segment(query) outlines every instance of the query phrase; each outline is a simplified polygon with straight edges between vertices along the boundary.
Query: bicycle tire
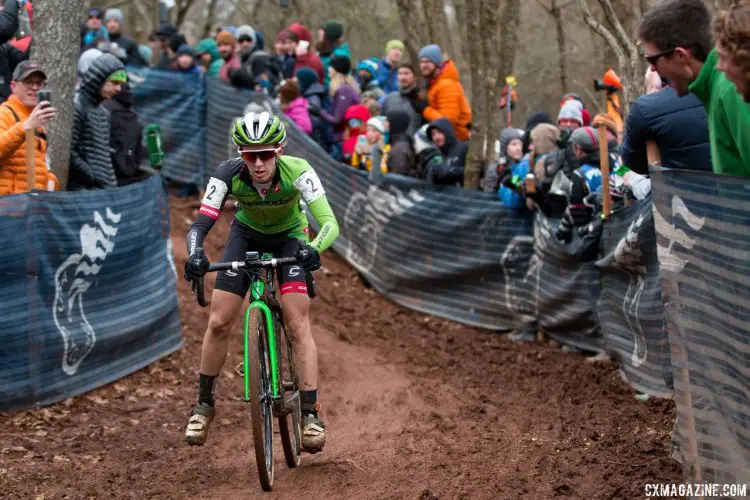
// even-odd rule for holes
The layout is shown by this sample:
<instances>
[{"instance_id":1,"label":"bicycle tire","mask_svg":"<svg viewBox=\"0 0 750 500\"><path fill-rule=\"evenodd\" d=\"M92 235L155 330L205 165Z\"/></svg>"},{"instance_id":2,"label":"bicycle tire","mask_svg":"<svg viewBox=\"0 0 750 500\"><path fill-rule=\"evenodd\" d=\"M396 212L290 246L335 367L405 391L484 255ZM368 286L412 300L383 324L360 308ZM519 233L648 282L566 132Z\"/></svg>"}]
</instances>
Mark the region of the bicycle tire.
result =
<instances>
[{"instance_id":1,"label":"bicycle tire","mask_svg":"<svg viewBox=\"0 0 750 500\"><path fill-rule=\"evenodd\" d=\"M250 404L253 439L257 469L261 486L264 491L271 491L274 476L273 437L273 411L270 386L271 382L270 365L266 343L267 336L265 319L261 311L257 308L253 308L250 314L248 327L250 335L248 346L249 365L244 368L250 371Z\"/></svg>"},{"instance_id":2,"label":"bicycle tire","mask_svg":"<svg viewBox=\"0 0 750 500\"><path fill-rule=\"evenodd\" d=\"M283 409L278 416L279 428L282 446L288 468L295 468L300 464L301 458L301 405L298 378L294 369L293 354L290 340L283 325L283 321L279 320L277 331L283 332L283 341L279 338L277 343L280 377L284 388L284 382L288 381L292 383L292 392L283 389L282 399Z\"/></svg>"}]
</instances>

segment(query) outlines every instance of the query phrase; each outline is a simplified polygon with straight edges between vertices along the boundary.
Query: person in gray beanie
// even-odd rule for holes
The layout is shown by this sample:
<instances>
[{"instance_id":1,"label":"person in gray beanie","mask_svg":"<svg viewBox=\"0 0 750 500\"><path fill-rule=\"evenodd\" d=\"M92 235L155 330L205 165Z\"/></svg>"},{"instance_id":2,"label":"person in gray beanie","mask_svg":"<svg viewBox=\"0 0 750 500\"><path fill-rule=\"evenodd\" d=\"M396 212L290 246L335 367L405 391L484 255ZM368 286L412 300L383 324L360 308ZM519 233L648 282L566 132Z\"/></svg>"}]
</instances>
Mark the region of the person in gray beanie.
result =
<instances>
[{"instance_id":1,"label":"person in gray beanie","mask_svg":"<svg viewBox=\"0 0 750 500\"><path fill-rule=\"evenodd\" d=\"M513 128L504 128L499 139L499 157L497 162L492 162L488 165L482 182L483 190L486 192L497 193L500 182L500 172L511 167L522 160L523 154L523 144L524 130Z\"/></svg>"},{"instance_id":2,"label":"person in gray beanie","mask_svg":"<svg viewBox=\"0 0 750 500\"><path fill-rule=\"evenodd\" d=\"M235 36L236 36L238 43L238 50L242 65L249 69L250 65L250 59L253 53L257 52L256 39L257 38L255 30L250 25L242 25L237 28Z\"/></svg>"},{"instance_id":3,"label":"person in gray beanie","mask_svg":"<svg viewBox=\"0 0 750 500\"><path fill-rule=\"evenodd\" d=\"M558 126L561 130L568 129L576 129L583 126L583 105L580 101L573 99L564 102L560 109L558 116Z\"/></svg>"},{"instance_id":4,"label":"person in gray beanie","mask_svg":"<svg viewBox=\"0 0 750 500\"><path fill-rule=\"evenodd\" d=\"M117 48L122 49L121 51L114 51L126 66L132 66L139 67L148 66L148 61L144 60L140 53L137 43L132 39L122 34L122 26L124 19L122 11L116 8L112 8L107 10L104 17L107 29L109 33L109 40L111 45L116 44Z\"/></svg>"}]
</instances>

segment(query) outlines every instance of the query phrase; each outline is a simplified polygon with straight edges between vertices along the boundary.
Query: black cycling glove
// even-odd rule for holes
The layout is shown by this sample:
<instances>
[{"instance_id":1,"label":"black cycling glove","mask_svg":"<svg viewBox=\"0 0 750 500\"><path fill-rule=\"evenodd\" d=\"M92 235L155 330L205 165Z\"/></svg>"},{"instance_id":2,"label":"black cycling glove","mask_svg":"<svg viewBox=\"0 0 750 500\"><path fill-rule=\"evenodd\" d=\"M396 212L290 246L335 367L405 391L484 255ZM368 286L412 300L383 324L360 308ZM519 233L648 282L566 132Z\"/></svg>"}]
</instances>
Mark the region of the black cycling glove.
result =
<instances>
[{"instance_id":1,"label":"black cycling glove","mask_svg":"<svg viewBox=\"0 0 750 500\"><path fill-rule=\"evenodd\" d=\"M205 255L201 255L191 254L189 257L185 265L185 273L184 277L188 282L201 279L208 269L210 263L208 259Z\"/></svg>"},{"instance_id":2,"label":"black cycling glove","mask_svg":"<svg viewBox=\"0 0 750 500\"><path fill-rule=\"evenodd\" d=\"M313 247L308 244L301 242L300 246L296 253L295 257L299 260L302 267L306 272L315 271L321 267L321 260L318 251Z\"/></svg>"}]
</instances>

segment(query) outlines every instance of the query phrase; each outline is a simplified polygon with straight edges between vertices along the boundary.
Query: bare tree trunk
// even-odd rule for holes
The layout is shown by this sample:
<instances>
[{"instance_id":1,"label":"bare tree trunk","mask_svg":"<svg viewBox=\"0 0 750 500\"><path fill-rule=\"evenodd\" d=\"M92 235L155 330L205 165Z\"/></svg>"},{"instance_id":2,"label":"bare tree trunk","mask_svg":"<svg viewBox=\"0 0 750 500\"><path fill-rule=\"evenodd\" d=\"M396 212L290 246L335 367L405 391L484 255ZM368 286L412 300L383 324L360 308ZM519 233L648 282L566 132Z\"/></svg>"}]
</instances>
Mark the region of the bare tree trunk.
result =
<instances>
[{"instance_id":1,"label":"bare tree trunk","mask_svg":"<svg viewBox=\"0 0 750 500\"><path fill-rule=\"evenodd\" d=\"M422 0L425 20L428 36L428 43L433 43L438 44L441 48L450 58L455 59L457 54L445 12L444 0Z\"/></svg>"},{"instance_id":2,"label":"bare tree trunk","mask_svg":"<svg viewBox=\"0 0 750 500\"><path fill-rule=\"evenodd\" d=\"M418 50L422 47L423 42L419 32L416 27L421 23L415 0L396 0L396 2L404 30L405 36L404 42L411 61L415 66L418 62Z\"/></svg>"},{"instance_id":3,"label":"bare tree trunk","mask_svg":"<svg viewBox=\"0 0 750 500\"><path fill-rule=\"evenodd\" d=\"M76 73L80 42L80 19L83 19L85 0L46 0L35 4L34 21L34 41L30 59L40 64L49 78L47 86L53 93L53 104L57 111L57 117L47 126L48 144L48 153L51 169L60 181L60 190L67 187L72 129ZM63 11L67 15L59 15Z\"/></svg>"},{"instance_id":4,"label":"bare tree trunk","mask_svg":"<svg viewBox=\"0 0 750 500\"><path fill-rule=\"evenodd\" d=\"M554 19L556 28L558 48L560 76L561 90L561 95L568 91L568 87L566 65L566 56L567 52L565 35L561 9L556 0L552 0L550 12Z\"/></svg>"},{"instance_id":5,"label":"bare tree trunk","mask_svg":"<svg viewBox=\"0 0 750 500\"><path fill-rule=\"evenodd\" d=\"M180 0L177 4L177 13L175 25L179 32L183 24L187 15L195 0Z\"/></svg>"},{"instance_id":6,"label":"bare tree trunk","mask_svg":"<svg viewBox=\"0 0 750 500\"><path fill-rule=\"evenodd\" d=\"M208 6L207 10L208 10L206 19L204 25L202 34L202 38L206 38L210 36L213 26L215 22L215 13L218 0L209 0Z\"/></svg>"},{"instance_id":7,"label":"bare tree trunk","mask_svg":"<svg viewBox=\"0 0 750 500\"><path fill-rule=\"evenodd\" d=\"M469 58L469 65L471 69L472 109L472 134L470 139L464 178L464 187L470 189L477 189L482 169L484 165L484 150L486 130L482 124L485 112L486 99L485 95L484 68L482 40L482 24L481 20L482 8L482 0L466 0L466 30L467 36L466 45Z\"/></svg>"},{"instance_id":8,"label":"bare tree trunk","mask_svg":"<svg viewBox=\"0 0 750 500\"><path fill-rule=\"evenodd\" d=\"M500 16L500 20L502 24L502 32L499 45L500 49L499 54L500 59L498 64L497 81L496 89L503 88L506 77L514 73L516 50L518 43L518 28L520 16L520 0L507 0ZM494 146L494 139L499 136L499 129L504 120L503 116L507 118L507 113L500 113L498 109L498 113L491 113L490 128L488 134L488 147L490 152ZM490 104L496 110L497 102L496 96ZM506 123L509 128L512 124Z\"/></svg>"},{"instance_id":9,"label":"bare tree trunk","mask_svg":"<svg viewBox=\"0 0 750 500\"><path fill-rule=\"evenodd\" d=\"M153 14L148 7L143 4L142 0L134 0L133 5L139 19L139 21L135 23L139 30L137 37L138 41L144 41L154 30L154 21Z\"/></svg>"},{"instance_id":10,"label":"bare tree trunk","mask_svg":"<svg viewBox=\"0 0 750 500\"><path fill-rule=\"evenodd\" d=\"M500 43L499 44L501 30L498 21L500 4L497 0L482 0L480 13L481 17L482 49L484 63L483 70L484 76L483 87L484 103L480 102L484 109L479 131L483 137L482 163L480 173L480 177L488 158L493 156L494 144L494 138L497 137L502 119L498 104L505 76L504 71ZM502 12L507 15L506 9L508 1L506 1ZM505 26L502 33L506 33ZM512 36L512 31L508 31Z\"/></svg>"}]
</instances>

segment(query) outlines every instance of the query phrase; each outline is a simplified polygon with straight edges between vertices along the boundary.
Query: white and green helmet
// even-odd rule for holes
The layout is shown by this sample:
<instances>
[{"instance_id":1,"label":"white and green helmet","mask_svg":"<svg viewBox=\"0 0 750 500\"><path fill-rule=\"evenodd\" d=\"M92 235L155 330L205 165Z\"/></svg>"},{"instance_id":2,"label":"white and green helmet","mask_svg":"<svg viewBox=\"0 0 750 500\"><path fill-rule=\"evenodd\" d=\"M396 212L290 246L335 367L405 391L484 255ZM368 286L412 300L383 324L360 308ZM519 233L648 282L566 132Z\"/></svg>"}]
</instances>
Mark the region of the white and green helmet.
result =
<instances>
[{"instance_id":1,"label":"white and green helmet","mask_svg":"<svg viewBox=\"0 0 750 500\"><path fill-rule=\"evenodd\" d=\"M266 111L258 113L254 112L249 112L243 117L237 120L232 131L232 139L235 144L240 147L245 146L260 146L264 145L275 146L283 146L286 141L286 131L284 123L276 116Z\"/></svg>"}]
</instances>

